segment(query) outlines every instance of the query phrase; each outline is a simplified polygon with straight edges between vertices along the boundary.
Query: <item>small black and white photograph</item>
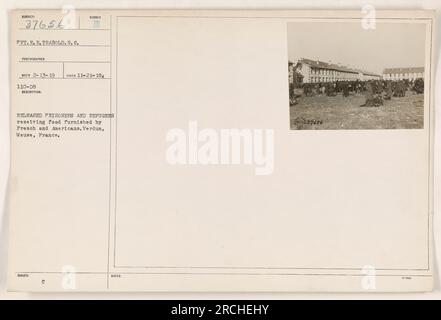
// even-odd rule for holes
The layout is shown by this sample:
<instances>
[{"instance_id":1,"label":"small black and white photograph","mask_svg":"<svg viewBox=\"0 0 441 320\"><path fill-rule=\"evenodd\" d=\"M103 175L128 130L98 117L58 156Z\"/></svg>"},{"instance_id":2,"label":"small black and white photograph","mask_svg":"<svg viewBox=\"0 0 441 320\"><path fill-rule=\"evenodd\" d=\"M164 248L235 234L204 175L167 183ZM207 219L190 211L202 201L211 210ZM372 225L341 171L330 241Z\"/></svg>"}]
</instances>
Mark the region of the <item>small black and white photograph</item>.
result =
<instances>
[{"instance_id":1,"label":"small black and white photograph","mask_svg":"<svg viewBox=\"0 0 441 320\"><path fill-rule=\"evenodd\" d=\"M426 25L422 23L377 22L374 28L364 28L360 22L289 22L288 27L288 50L290 129L294 130L395 129L424 129L425 46Z\"/></svg>"}]
</instances>

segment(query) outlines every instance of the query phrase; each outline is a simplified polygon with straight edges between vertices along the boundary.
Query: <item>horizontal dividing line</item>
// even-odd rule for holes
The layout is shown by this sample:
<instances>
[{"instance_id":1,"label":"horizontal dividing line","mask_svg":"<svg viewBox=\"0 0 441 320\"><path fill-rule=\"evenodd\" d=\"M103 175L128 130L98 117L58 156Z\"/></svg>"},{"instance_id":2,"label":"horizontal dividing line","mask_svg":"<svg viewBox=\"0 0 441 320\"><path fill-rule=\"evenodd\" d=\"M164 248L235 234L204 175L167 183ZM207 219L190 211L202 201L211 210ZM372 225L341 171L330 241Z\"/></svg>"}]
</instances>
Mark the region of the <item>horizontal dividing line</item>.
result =
<instances>
[{"instance_id":1,"label":"horizontal dividing line","mask_svg":"<svg viewBox=\"0 0 441 320\"><path fill-rule=\"evenodd\" d=\"M153 272L149 273L145 272L110 272L109 274L110 276L115 275L232 275L236 275L277 276L337 276L366 277L366 274L356 273L358 274L343 274L321 273L225 273L227 272L219 273L199 273L177 272ZM75 274L98 275L106 275L108 272L61 272L16 272L16 276L18 274ZM408 274L377 274L374 276L381 277L432 277L431 273L428 275Z\"/></svg>"},{"instance_id":2,"label":"horizontal dividing line","mask_svg":"<svg viewBox=\"0 0 441 320\"><path fill-rule=\"evenodd\" d=\"M307 17L272 16L208 16L182 16L164 15L138 16L118 15L117 18L188 18L225 19L279 19L301 19L324 20L361 20L365 17ZM407 20L411 21L416 20L425 20L429 21L433 18L427 17L413 17L386 17L382 18L376 17L375 20Z\"/></svg>"},{"instance_id":3,"label":"horizontal dividing line","mask_svg":"<svg viewBox=\"0 0 441 320\"><path fill-rule=\"evenodd\" d=\"M18 274L64 274L68 273L73 274L107 274L107 272L90 272L86 271L72 272L51 271L33 271L31 272L15 272L16 276Z\"/></svg>"},{"instance_id":4,"label":"horizontal dividing line","mask_svg":"<svg viewBox=\"0 0 441 320\"><path fill-rule=\"evenodd\" d=\"M32 61L20 60L17 62L22 63L109 63L110 65L110 61L45 61L41 60Z\"/></svg>"},{"instance_id":5,"label":"horizontal dividing line","mask_svg":"<svg viewBox=\"0 0 441 320\"><path fill-rule=\"evenodd\" d=\"M39 29L23 28L19 28L19 30L30 31L109 31L112 29L94 28L69 28L63 29L55 28Z\"/></svg>"},{"instance_id":6,"label":"horizontal dividing line","mask_svg":"<svg viewBox=\"0 0 441 320\"><path fill-rule=\"evenodd\" d=\"M23 80L109 80L112 78L71 78L67 77L63 78L29 78L21 77L18 79Z\"/></svg>"},{"instance_id":7,"label":"horizontal dividing line","mask_svg":"<svg viewBox=\"0 0 441 320\"><path fill-rule=\"evenodd\" d=\"M186 267L172 266L122 266L118 265L114 268L141 269L221 269L242 270L246 269L269 270L352 270L362 270L362 267L356 268L344 268L334 267L336 268L328 267L317 268L309 267L240 267L227 267L205 266L190 266ZM427 268L375 268L375 270L384 271L428 271L431 269Z\"/></svg>"},{"instance_id":8,"label":"horizontal dividing line","mask_svg":"<svg viewBox=\"0 0 441 320\"><path fill-rule=\"evenodd\" d=\"M67 48L84 47L110 47L110 45L16 45L19 47L31 47L35 48L42 47L59 47L57 48L63 47Z\"/></svg>"}]
</instances>

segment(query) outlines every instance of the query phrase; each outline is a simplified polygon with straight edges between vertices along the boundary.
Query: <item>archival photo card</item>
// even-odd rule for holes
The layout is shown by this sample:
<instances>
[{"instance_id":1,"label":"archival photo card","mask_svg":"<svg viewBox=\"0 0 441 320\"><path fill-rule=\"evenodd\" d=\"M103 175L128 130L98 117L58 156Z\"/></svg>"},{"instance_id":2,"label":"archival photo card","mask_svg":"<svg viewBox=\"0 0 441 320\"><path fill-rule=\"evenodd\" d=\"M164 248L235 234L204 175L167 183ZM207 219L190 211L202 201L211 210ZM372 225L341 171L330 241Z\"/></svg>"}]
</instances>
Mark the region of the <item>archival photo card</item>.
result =
<instances>
[{"instance_id":1,"label":"archival photo card","mask_svg":"<svg viewBox=\"0 0 441 320\"><path fill-rule=\"evenodd\" d=\"M415 292L432 290L435 271L432 251L434 106L433 102L435 11L378 11L366 21L363 11L231 10L28 10L10 12L11 161L9 194L10 234L8 284L9 291L44 292L86 291L131 292Z\"/></svg>"}]
</instances>

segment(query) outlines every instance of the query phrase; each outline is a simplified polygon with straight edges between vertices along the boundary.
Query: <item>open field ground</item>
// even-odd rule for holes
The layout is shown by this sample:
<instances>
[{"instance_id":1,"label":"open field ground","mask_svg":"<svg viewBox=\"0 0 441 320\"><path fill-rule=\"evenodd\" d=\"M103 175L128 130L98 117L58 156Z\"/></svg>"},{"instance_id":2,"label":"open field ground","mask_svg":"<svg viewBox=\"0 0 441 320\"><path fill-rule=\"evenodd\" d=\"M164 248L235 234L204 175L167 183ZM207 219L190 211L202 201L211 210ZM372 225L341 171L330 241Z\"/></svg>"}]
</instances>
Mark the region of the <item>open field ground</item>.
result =
<instances>
[{"instance_id":1,"label":"open field ground","mask_svg":"<svg viewBox=\"0 0 441 320\"><path fill-rule=\"evenodd\" d=\"M359 107L366 102L364 95L353 94L345 98L340 94L333 97L329 97L325 95L318 95L310 97L301 96L298 100L298 104L290 106L290 119L291 129L301 130L316 129L422 129L424 124L424 95L407 92L405 97L393 97L392 100L385 100L383 105L378 107Z\"/></svg>"}]
</instances>

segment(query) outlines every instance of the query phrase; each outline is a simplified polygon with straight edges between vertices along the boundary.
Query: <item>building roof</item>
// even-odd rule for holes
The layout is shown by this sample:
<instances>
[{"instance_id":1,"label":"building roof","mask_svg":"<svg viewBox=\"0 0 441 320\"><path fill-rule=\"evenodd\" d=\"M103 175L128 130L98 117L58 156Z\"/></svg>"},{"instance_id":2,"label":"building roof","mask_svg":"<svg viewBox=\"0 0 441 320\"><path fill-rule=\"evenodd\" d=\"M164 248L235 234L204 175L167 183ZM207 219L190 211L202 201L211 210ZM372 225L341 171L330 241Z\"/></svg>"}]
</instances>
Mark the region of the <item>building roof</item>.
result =
<instances>
[{"instance_id":1,"label":"building roof","mask_svg":"<svg viewBox=\"0 0 441 320\"><path fill-rule=\"evenodd\" d=\"M357 69L354 69L347 67L335 64L325 62L317 60L314 60L302 58L299 61L299 62L307 64L313 67L324 69L339 71L351 73L357 73L357 74L361 73L365 75L378 76L380 75L374 73Z\"/></svg>"},{"instance_id":2,"label":"building roof","mask_svg":"<svg viewBox=\"0 0 441 320\"><path fill-rule=\"evenodd\" d=\"M411 73L424 73L424 67L410 67L406 68L385 68L383 72L383 74L392 74Z\"/></svg>"}]
</instances>

